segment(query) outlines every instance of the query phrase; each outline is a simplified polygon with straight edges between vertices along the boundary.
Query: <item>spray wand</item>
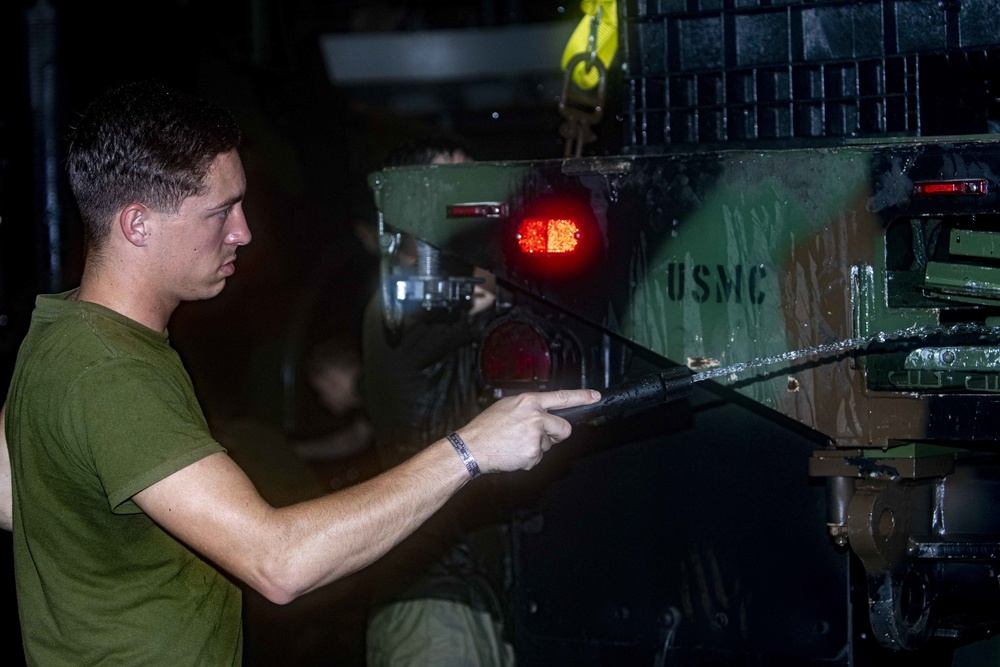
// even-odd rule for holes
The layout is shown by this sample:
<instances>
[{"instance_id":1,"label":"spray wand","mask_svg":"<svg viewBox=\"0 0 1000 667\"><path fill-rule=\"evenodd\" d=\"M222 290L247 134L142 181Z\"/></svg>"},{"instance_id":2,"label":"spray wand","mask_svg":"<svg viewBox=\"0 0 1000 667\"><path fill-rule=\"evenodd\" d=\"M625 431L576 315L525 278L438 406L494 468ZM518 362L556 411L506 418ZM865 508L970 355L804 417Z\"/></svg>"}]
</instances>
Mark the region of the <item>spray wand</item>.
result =
<instances>
[{"instance_id":1,"label":"spray wand","mask_svg":"<svg viewBox=\"0 0 1000 667\"><path fill-rule=\"evenodd\" d=\"M619 417L625 414L642 410L684 398L692 394L696 376L687 367L679 366L637 379L609 387L601 391L602 396L600 400L592 404L552 410L550 412L566 419L575 425L603 417Z\"/></svg>"}]
</instances>

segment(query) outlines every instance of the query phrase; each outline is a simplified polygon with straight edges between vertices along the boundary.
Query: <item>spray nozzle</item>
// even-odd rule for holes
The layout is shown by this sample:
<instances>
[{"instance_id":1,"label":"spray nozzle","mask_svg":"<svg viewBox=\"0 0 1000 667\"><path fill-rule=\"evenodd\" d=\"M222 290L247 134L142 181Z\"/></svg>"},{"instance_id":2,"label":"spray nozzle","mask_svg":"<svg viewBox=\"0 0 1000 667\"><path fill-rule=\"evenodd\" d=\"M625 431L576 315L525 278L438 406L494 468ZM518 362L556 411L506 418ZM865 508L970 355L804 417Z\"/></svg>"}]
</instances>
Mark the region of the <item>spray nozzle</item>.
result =
<instances>
[{"instance_id":1,"label":"spray nozzle","mask_svg":"<svg viewBox=\"0 0 1000 667\"><path fill-rule=\"evenodd\" d=\"M551 413L562 417L575 424L587 422L602 417L618 417L684 398L691 395L693 389L694 377L687 367L679 366L637 379L612 386L602 390L602 397L598 402L588 405L552 410Z\"/></svg>"}]
</instances>

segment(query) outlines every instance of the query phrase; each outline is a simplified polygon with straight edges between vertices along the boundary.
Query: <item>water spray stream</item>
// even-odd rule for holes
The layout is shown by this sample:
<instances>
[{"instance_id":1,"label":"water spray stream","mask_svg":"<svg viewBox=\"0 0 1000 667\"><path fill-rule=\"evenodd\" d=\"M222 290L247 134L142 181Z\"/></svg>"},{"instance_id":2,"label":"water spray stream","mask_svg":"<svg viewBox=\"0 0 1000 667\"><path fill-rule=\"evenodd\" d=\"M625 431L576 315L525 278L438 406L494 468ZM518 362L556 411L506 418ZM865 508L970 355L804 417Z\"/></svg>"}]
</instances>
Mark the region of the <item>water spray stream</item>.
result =
<instances>
[{"instance_id":1,"label":"water spray stream","mask_svg":"<svg viewBox=\"0 0 1000 667\"><path fill-rule=\"evenodd\" d=\"M683 398L691 395L694 383L712 379L732 380L739 374L754 369L807 357L836 358L844 353L871 345L900 342L912 339L924 341L932 336L953 336L965 334L974 334L1000 336L1000 327L989 327L964 323L951 326L913 327L890 333L879 332L870 336L853 338L748 361L695 373L683 366L667 369L646 377L602 389L602 399L594 404L551 411L576 424L602 417L619 416Z\"/></svg>"},{"instance_id":2,"label":"water spray stream","mask_svg":"<svg viewBox=\"0 0 1000 667\"><path fill-rule=\"evenodd\" d=\"M828 344L786 352L781 354L713 369L696 373L691 376L691 381L695 382L731 376L753 369L784 362L788 362L805 357L831 357L876 343L898 342L910 339L925 339L934 335L950 336L975 333L980 334L1000 335L1000 327L988 327L981 325L963 323L951 326L917 327L902 329L892 333L881 332L865 337L856 337Z\"/></svg>"}]
</instances>

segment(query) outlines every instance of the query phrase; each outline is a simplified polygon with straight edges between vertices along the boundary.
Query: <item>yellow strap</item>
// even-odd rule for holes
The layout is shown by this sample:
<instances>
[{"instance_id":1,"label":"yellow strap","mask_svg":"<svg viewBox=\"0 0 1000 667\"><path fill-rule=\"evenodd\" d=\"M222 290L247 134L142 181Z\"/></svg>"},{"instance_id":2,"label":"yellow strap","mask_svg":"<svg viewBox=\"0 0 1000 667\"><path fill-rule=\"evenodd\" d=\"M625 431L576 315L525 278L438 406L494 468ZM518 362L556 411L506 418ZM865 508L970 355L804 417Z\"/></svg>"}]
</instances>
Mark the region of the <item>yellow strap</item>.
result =
<instances>
[{"instance_id":1,"label":"yellow strap","mask_svg":"<svg viewBox=\"0 0 1000 667\"><path fill-rule=\"evenodd\" d=\"M584 12L584 16L574 31L564 51L561 67L565 69L571 58L582 53L589 53L589 42L593 29L593 22L598 13L599 8L603 9L597 31L595 48L597 57L607 70L617 50L618 42L618 21L616 0L582 0L581 8ZM581 63L576 66L572 74L573 83L582 89L594 88L599 82L599 71L594 67L588 68L587 64Z\"/></svg>"}]
</instances>

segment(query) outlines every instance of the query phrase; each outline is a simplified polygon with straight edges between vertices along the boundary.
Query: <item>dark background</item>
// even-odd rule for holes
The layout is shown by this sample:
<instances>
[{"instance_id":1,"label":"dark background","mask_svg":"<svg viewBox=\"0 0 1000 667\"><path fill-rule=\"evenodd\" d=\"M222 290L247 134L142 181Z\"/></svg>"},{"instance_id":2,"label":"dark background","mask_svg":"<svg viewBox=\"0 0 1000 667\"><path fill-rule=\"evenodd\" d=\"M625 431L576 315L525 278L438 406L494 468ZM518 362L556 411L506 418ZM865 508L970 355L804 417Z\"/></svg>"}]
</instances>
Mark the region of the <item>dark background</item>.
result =
<instances>
[{"instance_id":1,"label":"dark background","mask_svg":"<svg viewBox=\"0 0 1000 667\"><path fill-rule=\"evenodd\" d=\"M529 159L559 157L563 153L556 102L562 77L555 59L548 74L511 72L486 81L460 80L333 85L321 57L319 38L326 34L494 29L533 23L565 23L567 38L582 15L579 4L522 0L367 2L324 0L272 0L7 1L0 8L0 380L6 390L20 341L26 332L35 295L77 286L83 261L79 223L63 174L64 141L74 116L101 90L127 79L153 78L205 97L233 111L246 134L242 153L248 178L247 214L255 240L240 252L237 274L222 295L208 302L183 304L170 324L171 339L188 366L212 426L273 502L285 502L365 478L377 469L371 452L321 469L297 467L285 446L289 435L308 435L324 427L313 398L301 377L301 358L310 344L335 335L357 340L362 310L375 285L377 258L370 246L375 214L364 178L390 147L432 131L445 131L464 140L477 159ZM247 664L361 664L366 583L363 573L285 607L275 607L252 593L247 594ZM621 123L613 116L602 124L597 150L614 151ZM17 613L12 576L4 575L4 605ZM10 535L0 535L4 572L10 572ZM22 656L16 640L9 651L16 663Z\"/></svg>"},{"instance_id":2,"label":"dark background","mask_svg":"<svg viewBox=\"0 0 1000 667\"><path fill-rule=\"evenodd\" d=\"M378 260L371 247L375 215L365 177L389 148L432 131L445 131L464 140L477 160L557 158L563 154L557 99L562 78L556 58L548 71L511 71L481 79L441 77L428 82L400 80L334 85L321 57L322 36L377 33L413 34L454 30L474 32L534 24L564 24L567 39L582 15L579 1L490 0L354 1L320 0L47 0L6 0L0 9L0 381L6 390L19 343L26 331L35 295L75 287L82 267L81 232L62 169L66 133L76 115L98 92L127 79L152 78L203 96L233 111L246 133L242 153L249 183L245 207L255 240L240 252L237 274L217 299L183 305L170 323L171 340L185 360L214 430L272 503L280 504L361 480L377 471L372 451L324 466L304 466L290 454L288 437L314 435L328 426L301 376L302 355L315 342L337 336L357 342L362 309L375 287ZM248 591L246 595L246 665L362 665L368 574L363 572L281 608ZM612 75L607 110L587 154L615 154L624 142L623 118L614 107L620 95ZM13 576L4 574L2 596L9 613L17 613ZM0 533L0 568L10 574L10 534ZM22 661L15 626L7 653L13 665ZM526 44L513 42L492 57L501 64ZM927 95L933 104L951 107L956 95ZM949 82L955 78L950 68L936 77Z\"/></svg>"}]
</instances>

